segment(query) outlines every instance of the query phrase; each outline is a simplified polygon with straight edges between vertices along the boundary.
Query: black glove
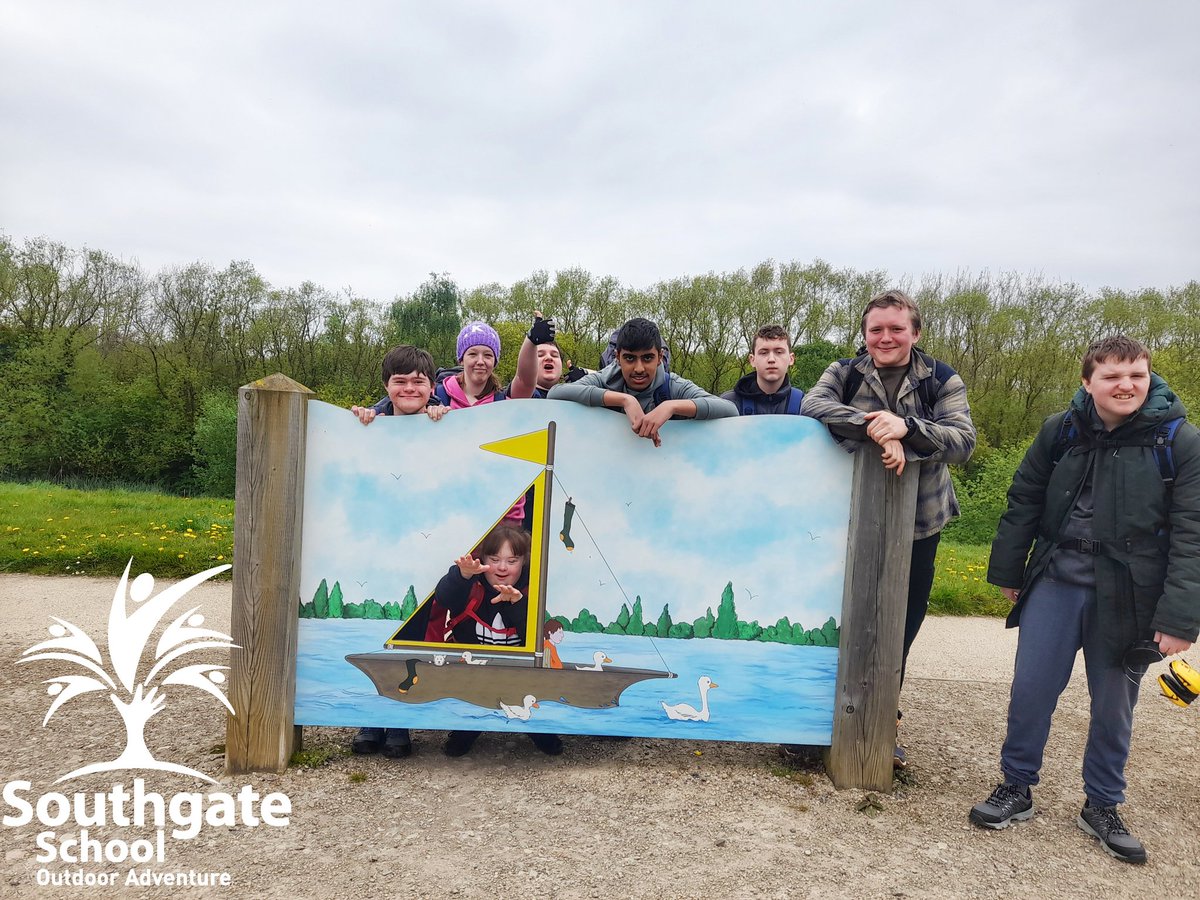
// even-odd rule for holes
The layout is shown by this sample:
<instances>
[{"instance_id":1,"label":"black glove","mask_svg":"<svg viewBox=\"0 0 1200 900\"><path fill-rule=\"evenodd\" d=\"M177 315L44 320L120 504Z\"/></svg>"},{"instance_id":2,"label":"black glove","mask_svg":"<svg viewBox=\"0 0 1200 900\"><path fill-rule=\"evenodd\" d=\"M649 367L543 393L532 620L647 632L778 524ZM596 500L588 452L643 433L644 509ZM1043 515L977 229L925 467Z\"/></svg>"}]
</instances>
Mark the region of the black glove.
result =
<instances>
[{"instance_id":1,"label":"black glove","mask_svg":"<svg viewBox=\"0 0 1200 900\"><path fill-rule=\"evenodd\" d=\"M538 345L553 342L555 338L555 326L552 318L546 318L536 317L528 333L528 337L533 344Z\"/></svg>"},{"instance_id":2,"label":"black glove","mask_svg":"<svg viewBox=\"0 0 1200 900\"><path fill-rule=\"evenodd\" d=\"M577 367L568 360L569 368L565 376L566 383L573 383L581 379L587 374L587 370L581 367Z\"/></svg>"}]
</instances>

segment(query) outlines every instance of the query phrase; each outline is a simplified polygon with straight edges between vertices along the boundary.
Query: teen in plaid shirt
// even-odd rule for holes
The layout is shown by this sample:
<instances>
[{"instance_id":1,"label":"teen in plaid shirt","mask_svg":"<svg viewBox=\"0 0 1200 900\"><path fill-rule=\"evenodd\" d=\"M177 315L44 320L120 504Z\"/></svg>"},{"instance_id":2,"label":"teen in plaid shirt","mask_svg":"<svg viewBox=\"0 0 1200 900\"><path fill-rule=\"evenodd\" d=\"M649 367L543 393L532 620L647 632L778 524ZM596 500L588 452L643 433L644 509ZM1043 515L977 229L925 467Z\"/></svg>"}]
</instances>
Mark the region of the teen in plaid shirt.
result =
<instances>
[{"instance_id":1,"label":"teen in plaid shirt","mask_svg":"<svg viewBox=\"0 0 1200 900\"><path fill-rule=\"evenodd\" d=\"M947 465L967 462L977 442L964 383L953 370L916 349L921 330L921 315L914 301L900 290L890 290L873 298L862 313L861 328L867 351L853 360L833 362L803 399L802 413L822 421L842 447L852 453L870 439L883 449L883 465L901 475L907 461L922 463L919 478L903 648L902 681L908 653L926 615L940 531L959 511ZM903 750L897 746L897 765L903 765Z\"/></svg>"}]
</instances>

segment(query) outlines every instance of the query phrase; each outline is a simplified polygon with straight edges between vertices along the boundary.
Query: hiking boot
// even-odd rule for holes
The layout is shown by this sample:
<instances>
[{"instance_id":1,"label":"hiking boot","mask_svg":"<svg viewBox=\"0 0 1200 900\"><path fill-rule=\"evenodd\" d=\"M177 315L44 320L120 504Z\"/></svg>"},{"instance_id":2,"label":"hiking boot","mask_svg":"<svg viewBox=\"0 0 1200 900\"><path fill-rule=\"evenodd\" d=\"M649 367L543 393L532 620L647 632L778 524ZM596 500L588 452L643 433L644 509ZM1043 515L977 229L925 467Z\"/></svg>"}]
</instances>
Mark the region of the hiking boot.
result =
<instances>
[{"instance_id":1,"label":"hiking boot","mask_svg":"<svg viewBox=\"0 0 1200 900\"><path fill-rule=\"evenodd\" d=\"M451 757L459 757L469 753L481 732L473 731L453 731L448 734L443 750L444 754Z\"/></svg>"},{"instance_id":2,"label":"hiking boot","mask_svg":"<svg viewBox=\"0 0 1200 900\"><path fill-rule=\"evenodd\" d=\"M351 748L352 753L360 755L368 755L378 753L384 741L384 729L375 727L362 727L352 741Z\"/></svg>"},{"instance_id":3,"label":"hiking boot","mask_svg":"<svg viewBox=\"0 0 1200 900\"><path fill-rule=\"evenodd\" d=\"M777 751L779 756L787 763L796 765L813 764L821 760L824 747L820 745L796 744L780 744Z\"/></svg>"},{"instance_id":4,"label":"hiking boot","mask_svg":"<svg viewBox=\"0 0 1200 900\"><path fill-rule=\"evenodd\" d=\"M548 755L559 755L563 752L564 746L558 735L538 733L530 733L529 738L537 749Z\"/></svg>"},{"instance_id":5,"label":"hiking boot","mask_svg":"<svg viewBox=\"0 0 1200 900\"><path fill-rule=\"evenodd\" d=\"M412 746L410 737L407 729L394 729L388 728L386 732L382 749L382 756L395 759L409 757L412 753Z\"/></svg>"},{"instance_id":6,"label":"hiking boot","mask_svg":"<svg viewBox=\"0 0 1200 900\"><path fill-rule=\"evenodd\" d=\"M996 787L986 801L973 806L969 814L969 820L980 826L995 829L1004 829L1013 821L1022 821L1031 818L1034 814L1031 791L1027 787L1004 782Z\"/></svg>"},{"instance_id":7,"label":"hiking boot","mask_svg":"<svg viewBox=\"0 0 1200 900\"><path fill-rule=\"evenodd\" d=\"M1133 864L1144 864L1147 859L1146 851L1142 843L1130 834L1120 817L1115 806L1105 807L1093 807L1088 801L1082 810L1077 820L1078 828L1099 840L1103 849L1113 857Z\"/></svg>"}]
</instances>

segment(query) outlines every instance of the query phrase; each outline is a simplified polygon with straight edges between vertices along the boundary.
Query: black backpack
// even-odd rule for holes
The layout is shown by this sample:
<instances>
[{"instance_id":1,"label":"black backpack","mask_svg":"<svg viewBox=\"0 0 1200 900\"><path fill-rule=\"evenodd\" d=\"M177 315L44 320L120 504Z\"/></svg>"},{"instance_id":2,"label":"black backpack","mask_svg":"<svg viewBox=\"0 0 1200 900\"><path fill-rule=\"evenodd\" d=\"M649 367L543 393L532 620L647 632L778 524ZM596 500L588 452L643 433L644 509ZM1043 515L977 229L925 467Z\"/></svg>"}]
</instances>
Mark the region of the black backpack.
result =
<instances>
[{"instance_id":1,"label":"black backpack","mask_svg":"<svg viewBox=\"0 0 1200 900\"><path fill-rule=\"evenodd\" d=\"M938 398L943 387L956 373L949 365L928 355L915 346L912 351L925 363L932 373L918 381L917 392L921 406L922 418L931 419ZM861 351L858 357L838 359L838 364L851 367L843 384L841 403L848 406L862 383L864 376L856 364L867 354Z\"/></svg>"},{"instance_id":2,"label":"black backpack","mask_svg":"<svg viewBox=\"0 0 1200 900\"><path fill-rule=\"evenodd\" d=\"M1168 507L1175 480L1176 469L1173 451L1173 445L1177 432L1186 417L1178 417L1160 422L1154 431L1150 444L1160 476L1167 490ZM1080 438L1080 433L1073 419L1072 412L1068 410L1062 421L1052 456L1052 461L1055 466L1064 454L1073 446L1082 446L1083 442Z\"/></svg>"},{"instance_id":3,"label":"black backpack","mask_svg":"<svg viewBox=\"0 0 1200 900\"><path fill-rule=\"evenodd\" d=\"M792 385L785 410L787 415L799 415L804 394L802 390ZM742 396L738 398L739 411L742 416L762 414L759 404L757 400Z\"/></svg>"}]
</instances>

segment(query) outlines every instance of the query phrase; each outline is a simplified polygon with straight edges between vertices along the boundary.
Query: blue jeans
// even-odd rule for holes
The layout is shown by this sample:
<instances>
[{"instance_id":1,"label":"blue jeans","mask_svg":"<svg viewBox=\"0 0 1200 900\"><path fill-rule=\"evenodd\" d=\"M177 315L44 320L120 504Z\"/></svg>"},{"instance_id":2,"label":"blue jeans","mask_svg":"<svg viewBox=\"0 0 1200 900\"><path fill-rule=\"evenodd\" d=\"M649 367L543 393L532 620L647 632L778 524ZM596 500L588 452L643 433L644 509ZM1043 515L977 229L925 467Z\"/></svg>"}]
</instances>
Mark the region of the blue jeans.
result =
<instances>
[{"instance_id":1,"label":"blue jeans","mask_svg":"<svg viewBox=\"0 0 1200 900\"><path fill-rule=\"evenodd\" d=\"M1141 675L1128 673L1122 665L1111 661L1111 649L1103 648L1102 624L1097 621L1095 587L1040 580L1031 588L1020 615L1018 645L1008 713L1007 736L1001 752L1001 767L1005 780L1020 785L1037 785L1053 713L1062 691L1066 688L1078 650L1083 648L1088 688L1091 699L1090 722L1082 769L1085 794L1093 806L1113 806L1124 802L1126 782L1124 775Z\"/></svg>"}]
</instances>

